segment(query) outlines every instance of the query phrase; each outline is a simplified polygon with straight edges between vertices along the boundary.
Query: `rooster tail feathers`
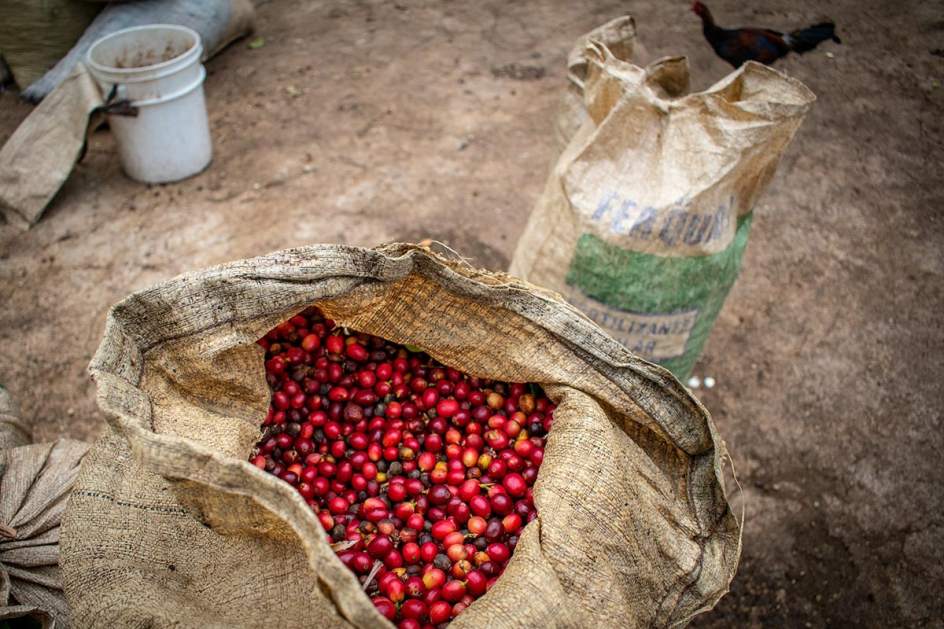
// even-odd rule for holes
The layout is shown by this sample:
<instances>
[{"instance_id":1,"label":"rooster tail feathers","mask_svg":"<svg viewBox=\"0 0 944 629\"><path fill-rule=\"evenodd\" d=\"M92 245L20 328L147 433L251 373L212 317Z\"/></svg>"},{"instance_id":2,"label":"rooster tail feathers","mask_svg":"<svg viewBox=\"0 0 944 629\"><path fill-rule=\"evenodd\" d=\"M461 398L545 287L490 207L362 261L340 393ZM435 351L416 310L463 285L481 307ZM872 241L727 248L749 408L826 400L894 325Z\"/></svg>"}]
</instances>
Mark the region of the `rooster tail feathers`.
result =
<instances>
[{"instance_id":1,"label":"rooster tail feathers","mask_svg":"<svg viewBox=\"0 0 944 629\"><path fill-rule=\"evenodd\" d=\"M812 50L823 41L830 40L841 44L841 40L835 33L835 24L830 22L825 22L802 29L797 30L790 33L783 38L793 51L801 54Z\"/></svg>"}]
</instances>

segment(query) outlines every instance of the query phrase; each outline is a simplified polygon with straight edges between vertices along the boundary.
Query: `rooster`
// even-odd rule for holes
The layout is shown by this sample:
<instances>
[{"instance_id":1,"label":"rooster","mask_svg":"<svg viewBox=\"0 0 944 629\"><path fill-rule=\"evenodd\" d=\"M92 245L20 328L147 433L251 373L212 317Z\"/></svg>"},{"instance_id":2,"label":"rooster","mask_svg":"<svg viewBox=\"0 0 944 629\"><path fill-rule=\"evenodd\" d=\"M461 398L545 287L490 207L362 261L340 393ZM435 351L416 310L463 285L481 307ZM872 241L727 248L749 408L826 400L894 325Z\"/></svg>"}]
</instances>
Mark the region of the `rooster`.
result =
<instances>
[{"instance_id":1,"label":"rooster","mask_svg":"<svg viewBox=\"0 0 944 629\"><path fill-rule=\"evenodd\" d=\"M787 34L768 29L752 28L727 29L717 26L707 6L696 0L692 6L692 11L701 18L705 37L718 56L737 68L747 61L752 60L768 65L772 64L792 51L801 54L812 50L823 41L830 39L838 44L842 42L835 33L835 25L831 22L825 22L791 32Z\"/></svg>"}]
</instances>

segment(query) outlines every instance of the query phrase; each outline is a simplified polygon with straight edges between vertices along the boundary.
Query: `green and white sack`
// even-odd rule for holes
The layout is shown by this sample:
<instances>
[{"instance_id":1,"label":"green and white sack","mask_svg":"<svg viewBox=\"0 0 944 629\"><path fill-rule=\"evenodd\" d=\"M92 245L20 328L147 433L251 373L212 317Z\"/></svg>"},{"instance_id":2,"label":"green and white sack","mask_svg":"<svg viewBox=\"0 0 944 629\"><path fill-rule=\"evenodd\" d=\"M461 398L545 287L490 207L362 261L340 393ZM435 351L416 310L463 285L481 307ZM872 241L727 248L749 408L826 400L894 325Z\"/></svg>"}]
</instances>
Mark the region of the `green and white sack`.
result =
<instances>
[{"instance_id":1,"label":"green and white sack","mask_svg":"<svg viewBox=\"0 0 944 629\"><path fill-rule=\"evenodd\" d=\"M736 278L749 233L753 207L769 183L781 157L816 97L801 83L765 66L750 62L702 92L685 95L689 69L685 57L663 58L643 68L617 58L604 43L592 40L585 46L586 75L582 82L586 118L574 134L558 160L517 247L509 272L561 293L630 350L673 371L680 378L687 377Z\"/></svg>"}]
</instances>

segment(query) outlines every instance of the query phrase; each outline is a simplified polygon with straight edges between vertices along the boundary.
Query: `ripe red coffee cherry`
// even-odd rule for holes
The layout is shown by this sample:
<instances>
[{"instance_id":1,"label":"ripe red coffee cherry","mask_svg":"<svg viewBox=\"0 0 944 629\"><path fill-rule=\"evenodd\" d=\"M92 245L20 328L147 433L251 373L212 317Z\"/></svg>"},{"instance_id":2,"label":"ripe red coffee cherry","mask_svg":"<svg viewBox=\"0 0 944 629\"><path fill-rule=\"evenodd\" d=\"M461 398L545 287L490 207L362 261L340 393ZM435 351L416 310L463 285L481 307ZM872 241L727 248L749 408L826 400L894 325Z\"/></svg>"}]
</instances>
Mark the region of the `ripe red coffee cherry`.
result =
<instances>
[{"instance_id":1,"label":"ripe red coffee cherry","mask_svg":"<svg viewBox=\"0 0 944 629\"><path fill-rule=\"evenodd\" d=\"M449 418L457 414L460 410L460 405L458 401L451 399L445 399L439 401L436 405L436 411L438 416Z\"/></svg>"},{"instance_id":2,"label":"ripe red coffee cherry","mask_svg":"<svg viewBox=\"0 0 944 629\"><path fill-rule=\"evenodd\" d=\"M452 494L446 486L442 485L435 485L429 489L428 496L429 500L432 504L439 505L447 503L452 498Z\"/></svg>"},{"instance_id":3,"label":"ripe red coffee cherry","mask_svg":"<svg viewBox=\"0 0 944 629\"><path fill-rule=\"evenodd\" d=\"M394 547L390 539L384 536L377 536L368 544L367 549L368 554L375 558L384 558Z\"/></svg>"},{"instance_id":4,"label":"ripe red coffee cherry","mask_svg":"<svg viewBox=\"0 0 944 629\"><path fill-rule=\"evenodd\" d=\"M456 525L451 520L443 519L433 524L430 532L434 539L442 540L450 533L456 530Z\"/></svg>"},{"instance_id":5,"label":"ripe red coffee cherry","mask_svg":"<svg viewBox=\"0 0 944 629\"><path fill-rule=\"evenodd\" d=\"M506 515L512 511L513 507L513 502L510 497L504 494L495 494L490 501L490 505L493 511L502 516Z\"/></svg>"},{"instance_id":6,"label":"ripe red coffee cherry","mask_svg":"<svg viewBox=\"0 0 944 629\"><path fill-rule=\"evenodd\" d=\"M357 574L366 574L372 568L373 561L366 552L358 552L354 554L351 563L351 567Z\"/></svg>"},{"instance_id":7,"label":"ripe red coffee cherry","mask_svg":"<svg viewBox=\"0 0 944 629\"><path fill-rule=\"evenodd\" d=\"M438 546L432 542L426 542L420 546L420 555L423 562L432 563L439 551ZM427 587L431 587L428 584Z\"/></svg>"},{"instance_id":8,"label":"ripe red coffee cherry","mask_svg":"<svg viewBox=\"0 0 944 629\"><path fill-rule=\"evenodd\" d=\"M388 497L395 502L403 502L407 497L407 492L403 483L391 483L388 487Z\"/></svg>"},{"instance_id":9,"label":"ripe red coffee cherry","mask_svg":"<svg viewBox=\"0 0 944 629\"><path fill-rule=\"evenodd\" d=\"M486 551L493 562L499 563L503 563L509 559L510 555L510 551L506 545L501 543L493 543L488 545Z\"/></svg>"},{"instance_id":10,"label":"ripe red coffee cherry","mask_svg":"<svg viewBox=\"0 0 944 629\"><path fill-rule=\"evenodd\" d=\"M487 522L484 517L474 516L469 518L467 525L469 532L476 536L480 536L484 534L487 526Z\"/></svg>"},{"instance_id":11,"label":"ripe red coffee cherry","mask_svg":"<svg viewBox=\"0 0 944 629\"><path fill-rule=\"evenodd\" d=\"M344 341L342 337L338 335L332 335L327 338L325 345L327 351L332 354L340 354L344 349Z\"/></svg>"},{"instance_id":12,"label":"ripe red coffee cherry","mask_svg":"<svg viewBox=\"0 0 944 629\"><path fill-rule=\"evenodd\" d=\"M428 472L434 468L436 462L436 458L434 454L430 452L421 452L417 459L417 466L421 471Z\"/></svg>"},{"instance_id":13,"label":"ripe red coffee cherry","mask_svg":"<svg viewBox=\"0 0 944 629\"><path fill-rule=\"evenodd\" d=\"M484 574L477 570L472 570L466 574L466 585L468 592L474 596L480 596L485 593L487 586L487 579Z\"/></svg>"},{"instance_id":14,"label":"ripe red coffee cherry","mask_svg":"<svg viewBox=\"0 0 944 629\"><path fill-rule=\"evenodd\" d=\"M429 619L432 624L437 625L446 622L451 618L452 611L452 607L447 601L436 601L429 606Z\"/></svg>"},{"instance_id":15,"label":"ripe red coffee cherry","mask_svg":"<svg viewBox=\"0 0 944 629\"><path fill-rule=\"evenodd\" d=\"M406 581L406 587L408 596L417 598L425 596L426 592L426 588L422 580L419 576L411 576Z\"/></svg>"},{"instance_id":16,"label":"ripe red coffee cherry","mask_svg":"<svg viewBox=\"0 0 944 629\"><path fill-rule=\"evenodd\" d=\"M466 586L464 582L457 580L449 580L442 587L441 595L446 601L457 602L466 594Z\"/></svg>"},{"instance_id":17,"label":"ripe red coffee cherry","mask_svg":"<svg viewBox=\"0 0 944 629\"><path fill-rule=\"evenodd\" d=\"M468 500L469 507L473 514L482 518L486 518L491 514L492 506L489 501L485 496L477 495Z\"/></svg>"},{"instance_id":18,"label":"ripe red coffee cherry","mask_svg":"<svg viewBox=\"0 0 944 629\"><path fill-rule=\"evenodd\" d=\"M336 497L331 499L328 503L328 507L331 513L336 515L345 513L348 509L349 505L348 501L341 497Z\"/></svg>"},{"instance_id":19,"label":"ripe red coffee cherry","mask_svg":"<svg viewBox=\"0 0 944 629\"><path fill-rule=\"evenodd\" d=\"M385 592L392 602L399 603L404 600L406 593L405 584L397 578L395 578L386 582L386 587Z\"/></svg>"},{"instance_id":20,"label":"ripe red coffee cherry","mask_svg":"<svg viewBox=\"0 0 944 629\"><path fill-rule=\"evenodd\" d=\"M420 620L424 619L428 613L427 605L423 601L416 599L409 599L404 602L400 609L401 614L407 619Z\"/></svg>"},{"instance_id":21,"label":"ripe red coffee cherry","mask_svg":"<svg viewBox=\"0 0 944 629\"><path fill-rule=\"evenodd\" d=\"M403 545L401 551L404 561L408 564L417 564L421 559L420 552L420 548L418 544L411 542Z\"/></svg>"},{"instance_id":22,"label":"ripe red coffee cherry","mask_svg":"<svg viewBox=\"0 0 944 629\"><path fill-rule=\"evenodd\" d=\"M447 549L454 545L460 545L464 543L465 537L463 533L459 531L453 531L445 536L442 540L442 547Z\"/></svg>"},{"instance_id":23,"label":"ripe red coffee cherry","mask_svg":"<svg viewBox=\"0 0 944 629\"><path fill-rule=\"evenodd\" d=\"M424 529L425 521L422 515L418 513L414 513L407 518L406 524L409 528L418 531Z\"/></svg>"},{"instance_id":24,"label":"ripe red coffee cherry","mask_svg":"<svg viewBox=\"0 0 944 629\"><path fill-rule=\"evenodd\" d=\"M521 516L515 513L511 513L503 518L502 523L504 530L510 534L517 534L520 530L522 526L522 521Z\"/></svg>"},{"instance_id":25,"label":"ripe red coffee cherry","mask_svg":"<svg viewBox=\"0 0 944 629\"><path fill-rule=\"evenodd\" d=\"M387 598L378 596L371 599L375 607L383 616L389 620L395 620L397 611L395 604Z\"/></svg>"},{"instance_id":26,"label":"ripe red coffee cherry","mask_svg":"<svg viewBox=\"0 0 944 629\"><path fill-rule=\"evenodd\" d=\"M403 567L404 563L401 553L395 550L391 550L383 559L383 562L386 569L391 570Z\"/></svg>"},{"instance_id":27,"label":"ripe red coffee cherry","mask_svg":"<svg viewBox=\"0 0 944 629\"><path fill-rule=\"evenodd\" d=\"M517 497L523 496L527 490L527 485L521 475L517 473L509 473L502 479L502 484L510 495Z\"/></svg>"},{"instance_id":28,"label":"ripe red coffee cherry","mask_svg":"<svg viewBox=\"0 0 944 629\"><path fill-rule=\"evenodd\" d=\"M469 479L461 484L457 496L464 501L468 502L474 497L479 495L480 489L480 484L477 480Z\"/></svg>"},{"instance_id":29,"label":"ripe red coffee cherry","mask_svg":"<svg viewBox=\"0 0 944 629\"><path fill-rule=\"evenodd\" d=\"M411 514L412 515L415 509L415 504L408 502L402 502L395 505L393 512L393 516L401 520L407 520Z\"/></svg>"},{"instance_id":30,"label":"ripe red coffee cherry","mask_svg":"<svg viewBox=\"0 0 944 629\"><path fill-rule=\"evenodd\" d=\"M367 361L369 357L369 353L364 346L357 343L349 343L346 348L346 353L348 357L357 362L363 362Z\"/></svg>"}]
</instances>

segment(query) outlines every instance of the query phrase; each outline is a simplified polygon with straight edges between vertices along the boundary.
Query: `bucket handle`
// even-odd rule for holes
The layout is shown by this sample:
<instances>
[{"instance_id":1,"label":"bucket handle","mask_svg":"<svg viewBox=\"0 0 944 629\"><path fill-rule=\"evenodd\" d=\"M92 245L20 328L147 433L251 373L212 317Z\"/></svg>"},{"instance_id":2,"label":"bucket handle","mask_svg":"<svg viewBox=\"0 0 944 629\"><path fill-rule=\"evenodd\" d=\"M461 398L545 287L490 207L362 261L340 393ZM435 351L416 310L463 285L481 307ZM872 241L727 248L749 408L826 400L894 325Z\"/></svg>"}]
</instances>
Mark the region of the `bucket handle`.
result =
<instances>
[{"instance_id":1,"label":"bucket handle","mask_svg":"<svg viewBox=\"0 0 944 629\"><path fill-rule=\"evenodd\" d=\"M92 114L104 114L134 117L138 116L138 107L134 106L126 96L127 92L125 86L118 84L114 84L111 89L103 104L93 109Z\"/></svg>"},{"instance_id":2,"label":"bucket handle","mask_svg":"<svg viewBox=\"0 0 944 629\"><path fill-rule=\"evenodd\" d=\"M201 65L196 79L191 83L169 94L163 94L154 98L131 101L127 98L127 86L115 83L109 93L109 99L113 96L118 99L114 104L120 110L115 112L110 111L106 112L118 115L125 115L136 116L140 108L168 102L186 96L202 85L206 77L206 69ZM121 113L125 110L135 113Z\"/></svg>"},{"instance_id":3,"label":"bucket handle","mask_svg":"<svg viewBox=\"0 0 944 629\"><path fill-rule=\"evenodd\" d=\"M130 100L126 98L119 98L119 94L123 96L127 94L122 87L116 84L112 87L103 103L91 110L82 147L75 163L81 163L87 154L90 136L103 124L106 115L115 115L133 117L138 116L138 108L131 104Z\"/></svg>"}]
</instances>

